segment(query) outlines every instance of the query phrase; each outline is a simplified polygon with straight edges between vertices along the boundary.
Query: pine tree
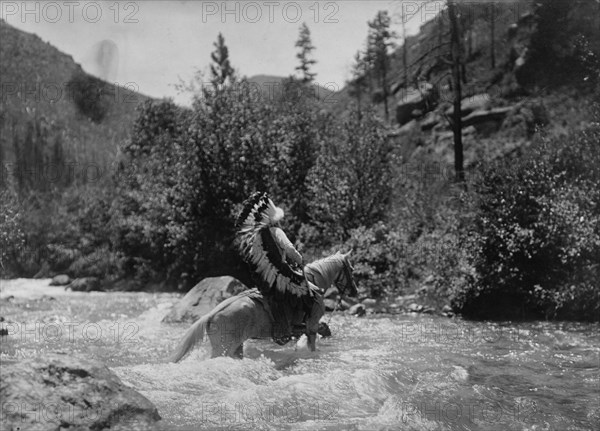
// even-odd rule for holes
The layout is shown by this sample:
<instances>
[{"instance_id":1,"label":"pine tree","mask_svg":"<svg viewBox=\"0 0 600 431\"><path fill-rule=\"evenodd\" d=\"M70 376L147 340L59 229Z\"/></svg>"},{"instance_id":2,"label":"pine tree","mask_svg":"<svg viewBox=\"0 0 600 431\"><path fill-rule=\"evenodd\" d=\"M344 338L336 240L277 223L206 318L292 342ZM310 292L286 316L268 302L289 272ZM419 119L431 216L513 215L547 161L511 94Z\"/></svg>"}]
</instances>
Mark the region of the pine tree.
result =
<instances>
[{"instance_id":1,"label":"pine tree","mask_svg":"<svg viewBox=\"0 0 600 431\"><path fill-rule=\"evenodd\" d=\"M316 73L311 72L310 69L312 65L316 64L316 60L312 59L311 56L312 52L315 48L312 44L310 36L310 31L306 23L303 23L300 29L299 37L295 45L299 50L296 56L300 61L300 65L294 69L301 73L301 79L303 83L309 83L313 81L316 75Z\"/></svg>"},{"instance_id":2,"label":"pine tree","mask_svg":"<svg viewBox=\"0 0 600 431\"><path fill-rule=\"evenodd\" d=\"M388 99L389 95L388 76L390 69L390 59L388 53L389 48L392 46L392 39L395 35L389 30L391 21L387 11L379 11L373 21L368 22L369 29L369 33L367 41L368 58L372 61L373 70L379 81L379 86L382 92L382 98L384 102L385 115L387 121L389 118L389 114Z\"/></svg>"},{"instance_id":3,"label":"pine tree","mask_svg":"<svg viewBox=\"0 0 600 431\"><path fill-rule=\"evenodd\" d=\"M367 60L363 54L358 50L354 58L355 61L352 70L352 76L350 84L350 94L356 98L357 102L357 107L358 119L360 120L362 116L362 96L368 86L367 82L369 71Z\"/></svg>"},{"instance_id":4,"label":"pine tree","mask_svg":"<svg viewBox=\"0 0 600 431\"><path fill-rule=\"evenodd\" d=\"M217 40L214 44L215 50L211 55L212 62L214 63L210 65L211 75L211 82L215 89L221 88L226 82L230 84L234 83L236 79L234 70L230 63L228 50L223 35L219 32Z\"/></svg>"}]
</instances>

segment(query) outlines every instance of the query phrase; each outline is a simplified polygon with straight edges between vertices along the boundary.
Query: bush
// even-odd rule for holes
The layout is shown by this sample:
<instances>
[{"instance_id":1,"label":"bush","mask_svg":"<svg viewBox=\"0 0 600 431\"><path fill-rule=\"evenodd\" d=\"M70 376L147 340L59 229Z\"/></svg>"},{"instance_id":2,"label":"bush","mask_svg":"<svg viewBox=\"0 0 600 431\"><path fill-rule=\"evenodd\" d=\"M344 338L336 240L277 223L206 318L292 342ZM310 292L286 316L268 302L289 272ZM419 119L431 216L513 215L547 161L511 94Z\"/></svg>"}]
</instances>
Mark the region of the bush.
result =
<instances>
[{"instance_id":1,"label":"bush","mask_svg":"<svg viewBox=\"0 0 600 431\"><path fill-rule=\"evenodd\" d=\"M194 103L193 110L184 110L167 101L146 103L141 109L131 140L124 146L119 179L119 197L113 216L117 226L114 242L118 251L125 257L125 270L142 279L158 278L171 281L176 286L184 276L190 284L201 277L228 273L244 278L246 269L233 246L235 218L242 202L256 189L269 192L277 204L293 215L286 217L286 230L293 234L294 227L306 220L305 177L312 167L319 147L320 130L326 126L308 103L282 107L259 102L241 85L214 92L206 91Z\"/></svg>"},{"instance_id":2,"label":"bush","mask_svg":"<svg viewBox=\"0 0 600 431\"><path fill-rule=\"evenodd\" d=\"M7 190L0 190L0 268L2 276L13 275L16 264L15 259L18 252L22 247L25 241L25 235L22 228L22 215L18 199L14 194Z\"/></svg>"},{"instance_id":3,"label":"bush","mask_svg":"<svg viewBox=\"0 0 600 431\"><path fill-rule=\"evenodd\" d=\"M88 75L81 71L75 73L68 84L69 93L79 112L83 115L89 118L93 122L98 123L102 122L109 110L110 104L108 96L109 86L107 83L98 78Z\"/></svg>"},{"instance_id":4,"label":"bush","mask_svg":"<svg viewBox=\"0 0 600 431\"><path fill-rule=\"evenodd\" d=\"M334 243L348 239L351 235L350 230L365 226L370 226L387 217L392 187L392 167L396 161L392 146L384 127L372 112L368 112L359 119L356 114L335 130L335 135L321 147L315 166L307 175L310 224L303 229L303 237L306 242L319 246L329 247Z\"/></svg>"},{"instance_id":5,"label":"bush","mask_svg":"<svg viewBox=\"0 0 600 431\"><path fill-rule=\"evenodd\" d=\"M535 145L529 154L507 166L497 163L484 168L479 188L477 240L474 264L480 277L478 282L456 292L453 303L463 314L474 317L525 317L574 318L582 320L598 320L600 308L597 286L600 274L600 128L595 126L565 139L543 140Z\"/></svg>"},{"instance_id":6,"label":"bush","mask_svg":"<svg viewBox=\"0 0 600 431\"><path fill-rule=\"evenodd\" d=\"M407 273L407 266L405 262L406 251L405 247L406 241L402 234L382 222L380 222L368 228L363 226L350 231L350 237L341 248L345 252L352 250L351 260L355 269L354 273L355 279L359 287L359 296L377 298L385 297L394 292L401 292L406 285Z\"/></svg>"}]
</instances>

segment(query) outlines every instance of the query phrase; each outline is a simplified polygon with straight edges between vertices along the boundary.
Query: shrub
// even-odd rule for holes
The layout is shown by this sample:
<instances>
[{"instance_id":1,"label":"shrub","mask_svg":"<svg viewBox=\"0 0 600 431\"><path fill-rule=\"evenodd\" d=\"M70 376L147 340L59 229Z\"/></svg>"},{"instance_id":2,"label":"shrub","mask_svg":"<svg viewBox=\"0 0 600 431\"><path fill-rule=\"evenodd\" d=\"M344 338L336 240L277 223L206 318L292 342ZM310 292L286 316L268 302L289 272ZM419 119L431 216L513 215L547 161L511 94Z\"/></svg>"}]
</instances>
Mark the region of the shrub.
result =
<instances>
[{"instance_id":1,"label":"shrub","mask_svg":"<svg viewBox=\"0 0 600 431\"><path fill-rule=\"evenodd\" d=\"M382 222L380 222L368 228L363 226L350 231L350 237L341 248L343 252L353 250L351 260L355 269L354 275L359 287L359 295L375 298L384 297L394 292L399 292L405 287L407 266L405 262L405 250L406 239L402 234Z\"/></svg>"},{"instance_id":2,"label":"shrub","mask_svg":"<svg viewBox=\"0 0 600 431\"><path fill-rule=\"evenodd\" d=\"M350 231L361 226L370 226L380 220L384 220L389 206L392 184L392 167L396 160L391 143L384 127L372 112L368 112L360 118L355 114L335 131L335 135L321 147L315 166L307 176L310 223L311 227L303 230L305 240L310 243L327 247L338 241L344 241L351 235Z\"/></svg>"},{"instance_id":3,"label":"shrub","mask_svg":"<svg viewBox=\"0 0 600 431\"><path fill-rule=\"evenodd\" d=\"M22 228L22 214L20 210L18 199L15 195L8 190L0 190L0 269L3 276L12 275L15 269L15 258L18 252L22 247L25 241L25 235Z\"/></svg>"},{"instance_id":4,"label":"shrub","mask_svg":"<svg viewBox=\"0 0 600 431\"><path fill-rule=\"evenodd\" d=\"M114 216L117 226L114 242L125 259L125 269L134 275L148 279L154 277L170 280L178 286L184 274L191 283L201 277L227 273L244 278L245 268L233 247L234 221L241 203L255 190L263 190L270 193L276 203L295 215L286 217L288 232L305 220L305 177L314 164L319 143L321 126L325 127L314 109L303 103L285 109L258 101L242 85L213 92L206 91L194 101L193 110L182 110L169 101L149 102L141 108L131 141L124 146L119 179L119 197Z\"/></svg>"},{"instance_id":5,"label":"shrub","mask_svg":"<svg viewBox=\"0 0 600 431\"><path fill-rule=\"evenodd\" d=\"M109 86L106 82L80 71L74 74L68 84L69 93L79 112L94 122L99 123L104 119L110 106L107 92L109 90Z\"/></svg>"},{"instance_id":6,"label":"shrub","mask_svg":"<svg viewBox=\"0 0 600 431\"><path fill-rule=\"evenodd\" d=\"M529 154L507 166L496 163L484 169L479 187L477 252L474 263L480 277L479 282L456 292L453 304L466 315L476 317L510 316L557 317L598 320L600 308L597 285L600 274L600 127L594 126L567 139L543 140L535 145Z\"/></svg>"}]
</instances>

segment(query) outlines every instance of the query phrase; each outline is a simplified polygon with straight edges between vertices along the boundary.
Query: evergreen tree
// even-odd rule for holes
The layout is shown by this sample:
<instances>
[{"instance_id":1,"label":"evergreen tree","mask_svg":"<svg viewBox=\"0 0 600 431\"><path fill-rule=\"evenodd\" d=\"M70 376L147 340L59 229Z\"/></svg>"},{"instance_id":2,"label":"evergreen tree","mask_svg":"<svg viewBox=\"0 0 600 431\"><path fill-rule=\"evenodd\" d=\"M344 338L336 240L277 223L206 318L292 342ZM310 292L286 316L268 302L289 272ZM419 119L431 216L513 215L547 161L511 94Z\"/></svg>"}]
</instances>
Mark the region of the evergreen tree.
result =
<instances>
[{"instance_id":1,"label":"evergreen tree","mask_svg":"<svg viewBox=\"0 0 600 431\"><path fill-rule=\"evenodd\" d=\"M390 59L388 55L388 50L392 45L392 40L394 33L390 31L390 26L391 20L386 11L379 11L373 21L368 22L369 28L369 33L367 41L368 57L372 62L373 70L379 81L379 85L382 92L382 98L384 102L385 113L386 121L389 117L388 99L389 95L388 76L390 69Z\"/></svg>"},{"instance_id":2,"label":"evergreen tree","mask_svg":"<svg viewBox=\"0 0 600 431\"><path fill-rule=\"evenodd\" d=\"M231 84L236 81L235 72L230 62L228 50L223 35L219 32L217 40L214 44L215 51L211 53L211 58L214 63L210 65L211 77L211 83L217 90L227 83Z\"/></svg>"},{"instance_id":3,"label":"evergreen tree","mask_svg":"<svg viewBox=\"0 0 600 431\"><path fill-rule=\"evenodd\" d=\"M316 73L311 72L310 69L312 65L316 64L316 60L312 59L311 56L312 52L315 48L312 44L310 36L310 31L306 23L303 23L300 29L299 37L295 45L299 50L296 56L300 61L300 65L294 69L301 73L301 79L303 83L309 83L313 81L316 75Z\"/></svg>"},{"instance_id":4,"label":"evergreen tree","mask_svg":"<svg viewBox=\"0 0 600 431\"><path fill-rule=\"evenodd\" d=\"M352 76L349 88L350 88L350 94L356 98L357 102L357 107L358 119L360 120L362 116L362 97L368 86L367 79L368 79L369 69L367 61L360 51L357 51L354 58L355 61L352 68Z\"/></svg>"}]
</instances>

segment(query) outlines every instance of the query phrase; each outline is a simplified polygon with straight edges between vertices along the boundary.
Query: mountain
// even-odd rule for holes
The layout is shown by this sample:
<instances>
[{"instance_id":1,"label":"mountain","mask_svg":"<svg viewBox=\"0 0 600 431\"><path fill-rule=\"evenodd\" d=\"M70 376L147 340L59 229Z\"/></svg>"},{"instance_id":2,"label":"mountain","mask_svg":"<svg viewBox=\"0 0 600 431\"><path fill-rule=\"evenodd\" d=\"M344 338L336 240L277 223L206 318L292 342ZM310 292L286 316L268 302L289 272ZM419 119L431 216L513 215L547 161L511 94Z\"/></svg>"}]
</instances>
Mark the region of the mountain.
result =
<instances>
[{"instance_id":1,"label":"mountain","mask_svg":"<svg viewBox=\"0 0 600 431\"><path fill-rule=\"evenodd\" d=\"M33 169L38 175L40 167L54 164L79 166L94 164L104 168L115 160L118 144L128 137L132 125L136 117L136 107L150 98L132 90L111 84L88 74L72 58L35 35L21 31L0 20L0 83L2 90L0 105L0 161L3 165L3 169L12 170L21 177L24 171L29 172ZM3 181L7 178L3 171Z\"/></svg>"}]
</instances>

